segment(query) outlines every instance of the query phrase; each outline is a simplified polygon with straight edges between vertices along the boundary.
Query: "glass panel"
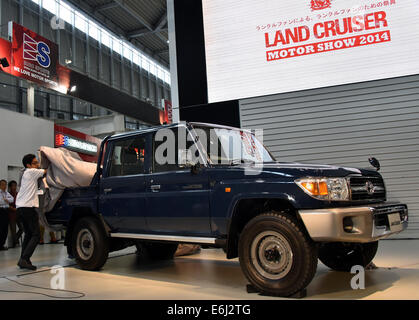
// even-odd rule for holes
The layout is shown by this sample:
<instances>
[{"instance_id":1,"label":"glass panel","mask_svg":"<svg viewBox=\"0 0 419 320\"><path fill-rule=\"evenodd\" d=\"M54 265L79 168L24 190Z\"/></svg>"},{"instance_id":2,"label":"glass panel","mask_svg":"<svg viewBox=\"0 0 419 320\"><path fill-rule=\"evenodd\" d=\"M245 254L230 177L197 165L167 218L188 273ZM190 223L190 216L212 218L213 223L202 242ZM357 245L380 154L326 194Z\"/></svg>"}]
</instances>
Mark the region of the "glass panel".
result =
<instances>
[{"instance_id":1,"label":"glass panel","mask_svg":"<svg viewBox=\"0 0 419 320\"><path fill-rule=\"evenodd\" d=\"M138 53L139 52L134 51L133 56L133 61L136 65L141 66L141 62L140 57Z\"/></svg>"},{"instance_id":2,"label":"glass panel","mask_svg":"<svg viewBox=\"0 0 419 320\"><path fill-rule=\"evenodd\" d=\"M201 138L201 140L206 138L208 140L203 142L207 148L208 159L215 165L222 164L261 163L275 162L275 159L253 133L236 129L225 129L206 127L199 127L198 125L194 127ZM201 131L202 135L198 132Z\"/></svg>"},{"instance_id":3,"label":"glass panel","mask_svg":"<svg viewBox=\"0 0 419 320\"><path fill-rule=\"evenodd\" d=\"M112 42L113 50L119 54L121 54L122 48L121 41L115 38L112 38Z\"/></svg>"},{"instance_id":4,"label":"glass panel","mask_svg":"<svg viewBox=\"0 0 419 320\"><path fill-rule=\"evenodd\" d=\"M61 20L62 19L68 23L72 25L73 23L73 13L70 7L64 3L60 3L59 12Z\"/></svg>"},{"instance_id":5,"label":"glass panel","mask_svg":"<svg viewBox=\"0 0 419 320\"><path fill-rule=\"evenodd\" d=\"M132 58L132 50L128 47L125 45L123 47L123 53L124 57L130 60L131 62Z\"/></svg>"},{"instance_id":6,"label":"glass panel","mask_svg":"<svg viewBox=\"0 0 419 320\"><path fill-rule=\"evenodd\" d=\"M142 62L142 68L148 72L149 72L149 69L150 65L148 59L147 59L143 57Z\"/></svg>"},{"instance_id":7,"label":"glass panel","mask_svg":"<svg viewBox=\"0 0 419 320\"><path fill-rule=\"evenodd\" d=\"M100 39L100 33L97 25L91 22L89 22L89 36L90 36L96 40L99 41Z\"/></svg>"},{"instance_id":8,"label":"glass panel","mask_svg":"<svg viewBox=\"0 0 419 320\"><path fill-rule=\"evenodd\" d=\"M144 171L145 155L146 141L145 137L136 137L138 138L119 141L114 144L112 159L109 171L109 176L122 176L144 174L145 170Z\"/></svg>"},{"instance_id":9,"label":"glass panel","mask_svg":"<svg viewBox=\"0 0 419 320\"><path fill-rule=\"evenodd\" d=\"M149 68L150 73L153 73L151 74L156 75L156 68L155 64L151 62L150 65L150 70Z\"/></svg>"},{"instance_id":10,"label":"glass panel","mask_svg":"<svg viewBox=\"0 0 419 320\"><path fill-rule=\"evenodd\" d=\"M198 147L196 146L188 129L182 126L174 129L160 129L154 136L153 146L154 150L153 155L153 172L163 172L183 170L187 169L191 165L195 158L199 157ZM182 143L178 140L182 138ZM195 156L193 153L195 150ZM191 146L195 145L195 147Z\"/></svg>"},{"instance_id":11,"label":"glass panel","mask_svg":"<svg viewBox=\"0 0 419 320\"><path fill-rule=\"evenodd\" d=\"M76 12L75 19L75 27L81 31L85 33L87 32L87 27L88 25L86 19L81 15L77 13Z\"/></svg>"},{"instance_id":12,"label":"glass panel","mask_svg":"<svg viewBox=\"0 0 419 320\"><path fill-rule=\"evenodd\" d=\"M166 70L159 64L145 57L142 52L131 47L128 43L110 35L108 31L95 23L78 10L74 10L73 8L63 1L51 0L30 0L39 5L42 3L43 8L55 15L59 15L60 18L70 24L74 24L77 29L84 33L88 33L93 38L98 41L100 41L106 46L113 49L114 51L132 61L143 68L145 70L160 78L170 84L170 75L165 74Z\"/></svg>"},{"instance_id":13,"label":"glass panel","mask_svg":"<svg viewBox=\"0 0 419 320\"><path fill-rule=\"evenodd\" d=\"M101 40L102 44L108 47L109 48L111 48L111 38L109 34L103 30L102 29L101 36Z\"/></svg>"},{"instance_id":14,"label":"glass panel","mask_svg":"<svg viewBox=\"0 0 419 320\"><path fill-rule=\"evenodd\" d=\"M45 9L54 14L55 15L57 15L57 4L55 0L43 0L42 4L44 9Z\"/></svg>"},{"instance_id":15,"label":"glass panel","mask_svg":"<svg viewBox=\"0 0 419 320\"><path fill-rule=\"evenodd\" d=\"M164 81L165 76L164 72L162 68L158 67L158 77L162 80Z\"/></svg>"}]
</instances>

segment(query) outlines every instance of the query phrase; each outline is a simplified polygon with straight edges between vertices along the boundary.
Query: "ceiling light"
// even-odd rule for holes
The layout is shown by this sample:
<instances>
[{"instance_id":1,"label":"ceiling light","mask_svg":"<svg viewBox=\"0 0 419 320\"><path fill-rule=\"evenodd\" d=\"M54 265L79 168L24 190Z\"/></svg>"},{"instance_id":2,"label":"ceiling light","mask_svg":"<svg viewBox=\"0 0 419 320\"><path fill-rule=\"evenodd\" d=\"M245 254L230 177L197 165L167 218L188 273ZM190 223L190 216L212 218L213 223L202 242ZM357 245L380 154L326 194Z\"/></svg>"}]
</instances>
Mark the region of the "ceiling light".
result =
<instances>
[{"instance_id":1,"label":"ceiling light","mask_svg":"<svg viewBox=\"0 0 419 320\"><path fill-rule=\"evenodd\" d=\"M55 89L59 92L65 94L67 93L67 87L63 86L65 85L60 85Z\"/></svg>"}]
</instances>

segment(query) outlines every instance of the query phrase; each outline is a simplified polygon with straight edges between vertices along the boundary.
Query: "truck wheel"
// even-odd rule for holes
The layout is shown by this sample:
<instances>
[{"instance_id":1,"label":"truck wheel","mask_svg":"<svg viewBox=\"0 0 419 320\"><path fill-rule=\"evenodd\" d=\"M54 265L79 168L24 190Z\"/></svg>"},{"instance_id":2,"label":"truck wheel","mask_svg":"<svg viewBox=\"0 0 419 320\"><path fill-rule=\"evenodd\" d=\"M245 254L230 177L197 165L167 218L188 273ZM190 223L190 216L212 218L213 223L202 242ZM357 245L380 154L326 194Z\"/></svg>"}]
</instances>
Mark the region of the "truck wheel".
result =
<instances>
[{"instance_id":1,"label":"truck wheel","mask_svg":"<svg viewBox=\"0 0 419 320\"><path fill-rule=\"evenodd\" d=\"M153 260L169 260L174 258L174 255L177 250L179 244L175 243L142 242L142 243L137 244L137 250L141 253L143 253L148 257Z\"/></svg>"},{"instance_id":2,"label":"truck wheel","mask_svg":"<svg viewBox=\"0 0 419 320\"><path fill-rule=\"evenodd\" d=\"M378 241L367 243L325 243L320 245L319 250L319 258L322 263L333 270L349 272L354 265L360 265L365 267L372 261L376 254L378 247Z\"/></svg>"},{"instance_id":3,"label":"truck wheel","mask_svg":"<svg viewBox=\"0 0 419 320\"><path fill-rule=\"evenodd\" d=\"M253 286L263 293L278 296L290 296L304 289L310 283L314 276L317 268L317 248L315 244L306 234L296 219L283 213L277 212L270 212L258 216L249 221L241 233L239 243L239 256L240 264L244 274Z\"/></svg>"},{"instance_id":4,"label":"truck wheel","mask_svg":"<svg viewBox=\"0 0 419 320\"><path fill-rule=\"evenodd\" d=\"M73 231L72 244L73 254L79 266L84 270L99 270L105 263L108 257L109 249L109 241L102 227L96 219L90 217L86 217L77 221Z\"/></svg>"}]
</instances>

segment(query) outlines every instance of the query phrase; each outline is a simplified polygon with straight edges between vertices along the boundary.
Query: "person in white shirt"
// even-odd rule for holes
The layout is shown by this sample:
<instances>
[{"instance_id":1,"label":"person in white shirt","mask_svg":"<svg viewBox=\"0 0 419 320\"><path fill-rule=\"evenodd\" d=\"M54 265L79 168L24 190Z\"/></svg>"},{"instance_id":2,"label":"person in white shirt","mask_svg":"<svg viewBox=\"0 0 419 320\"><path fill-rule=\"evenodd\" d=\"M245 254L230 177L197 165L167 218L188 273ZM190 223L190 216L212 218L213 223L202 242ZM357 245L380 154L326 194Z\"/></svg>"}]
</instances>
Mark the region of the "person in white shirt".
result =
<instances>
[{"instance_id":1,"label":"person in white shirt","mask_svg":"<svg viewBox=\"0 0 419 320\"><path fill-rule=\"evenodd\" d=\"M8 211L10 204L14 202L13 196L12 196L6 191L7 185L7 181L3 180L0 180L0 251L3 251L9 249L5 246L5 242L7 238L8 234L9 221L8 216Z\"/></svg>"},{"instance_id":2,"label":"person in white shirt","mask_svg":"<svg viewBox=\"0 0 419 320\"><path fill-rule=\"evenodd\" d=\"M32 265L30 259L40 240L40 230L38 214L36 210L39 206L39 201L38 180L46 174L46 170L40 169L40 165L35 155L31 154L27 154L22 160L25 170L21 178L20 189L16 199L16 207L23 223L25 236L22 246L22 251L18 266L24 269L36 270L36 267Z\"/></svg>"}]
</instances>

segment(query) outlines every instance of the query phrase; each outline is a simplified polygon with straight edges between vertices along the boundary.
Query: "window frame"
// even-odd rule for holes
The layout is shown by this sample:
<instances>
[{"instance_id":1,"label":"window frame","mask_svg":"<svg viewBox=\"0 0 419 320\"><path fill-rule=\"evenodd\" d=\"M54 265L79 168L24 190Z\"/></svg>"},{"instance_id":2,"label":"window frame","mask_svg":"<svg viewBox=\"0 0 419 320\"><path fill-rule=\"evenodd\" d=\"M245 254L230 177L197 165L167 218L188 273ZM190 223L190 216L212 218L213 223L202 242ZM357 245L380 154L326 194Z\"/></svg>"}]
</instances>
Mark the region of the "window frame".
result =
<instances>
[{"instance_id":1,"label":"window frame","mask_svg":"<svg viewBox=\"0 0 419 320\"><path fill-rule=\"evenodd\" d=\"M149 135L145 134L140 134L138 135L125 137L112 140L109 140L105 156L107 160L105 170L104 168L103 178L118 178L138 176L143 176L149 173L149 157L147 156L149 153ZM144 159L144 168L143 173L132 174L128 175L110 175L111 170L112 166L112 161L115 147L118 143L122 141L135 140L143 137L144 141L145 149L144 147L145 152Z\"/></svg>"},{"instance_id":2,"label":"window frame","mask_svg":"<svg viewBox=\"0 0 419 320\"><path fill-rule=\"evenodd\" d=\"M155 155L156 145L155 136L158 131L155 131L150 134L150 139L151 151L152 151L150 159L149 168L149 174L164 174L176 172L181 172L190 171L191 167L186 166L183 168L179 167L179 164L177 170L161 171L155 171ZM201 160L204 164L203 165L204 167L208 167L208 163L203 155L202 146L195 141L195 137L196 137L194 133L191 129L184 125L180 125L180 126L165 128L171 130L179 130L179 128L183 128L187 131L187 135L190 135L193 139L193 143L199 151ZM176 161L178 161L178 148L174 148L176 149Z\"/></svg>"}]
</instances>

